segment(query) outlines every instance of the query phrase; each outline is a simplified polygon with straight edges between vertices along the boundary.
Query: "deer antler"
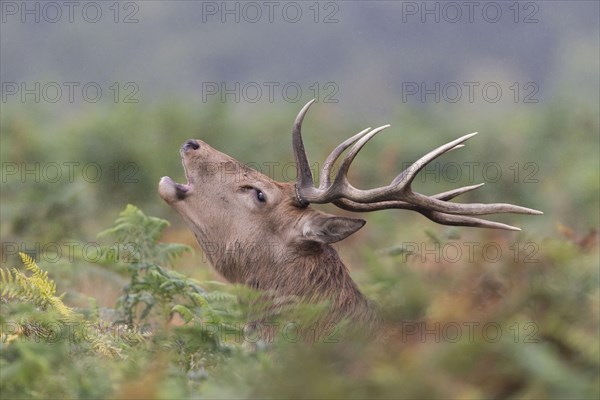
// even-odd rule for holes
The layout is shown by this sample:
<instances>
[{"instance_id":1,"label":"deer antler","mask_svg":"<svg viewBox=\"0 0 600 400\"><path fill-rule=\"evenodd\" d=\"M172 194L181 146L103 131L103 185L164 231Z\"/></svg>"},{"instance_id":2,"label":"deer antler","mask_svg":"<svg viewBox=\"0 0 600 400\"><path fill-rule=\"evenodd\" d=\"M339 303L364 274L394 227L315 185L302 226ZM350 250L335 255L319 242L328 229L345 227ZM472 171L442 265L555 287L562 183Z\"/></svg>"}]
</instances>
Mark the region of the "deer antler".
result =
<instances>
[{"instance_id":1,"label":"deer antler","mask_svg":"<svg viewBox=\"0 0 600 400\"><path fill-rule=\"evenodd\" d=\"M358 153L369 140L390 125L385 125L374 129L368 128L358 133L337 146L328 156L322 168L319 187L314 187L313 179L303 143L301 129L304 116L315 100L311 100L301 110L296 118L292 134L294 155L298 171L298 177L296 183L296 192L299 203L303 206L313 203L332 203L341 208L352 211L372 211L397 208L417 211L436 223L448 225L482 227L512 230L521 230L517 227L470 216L500 213L544 214L537 210L504 203L486 204L476 203L468 204L452 203L448 201L459 195L480 188L483 184L467 186L431 196L427 196L413 191L411 185L417 174L430 162L443 154L464 146L464 142L478 133L470 133L437 148L426 154L398 175L389 185L373 189L361 190L354 187L348 182L347 173L351 164ZM331 172L333 166L343 152L351 146L350 150L342 160L340 167L332 181Z\"/></svg>"}]
</instances>

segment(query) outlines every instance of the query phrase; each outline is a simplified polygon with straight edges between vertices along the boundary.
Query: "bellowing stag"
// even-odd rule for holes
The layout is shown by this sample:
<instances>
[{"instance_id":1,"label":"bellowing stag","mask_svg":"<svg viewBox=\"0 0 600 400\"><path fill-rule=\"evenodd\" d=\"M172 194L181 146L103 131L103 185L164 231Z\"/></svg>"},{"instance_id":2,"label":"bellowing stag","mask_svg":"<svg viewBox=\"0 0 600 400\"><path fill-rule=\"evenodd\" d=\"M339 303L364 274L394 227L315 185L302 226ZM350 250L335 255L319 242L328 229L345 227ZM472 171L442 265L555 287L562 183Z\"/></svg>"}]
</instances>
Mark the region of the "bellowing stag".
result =
<instances>
[{"instance_id":1,"label":"bellowing stag","mask_svg":"<svg viewBox=\"0 0 600 400\"><path fill-rule=\"evenodd\" d=\"M363 130L339 145L330 153L322 167L319 186L315 187L301 136L302 121L314 100L302 107L295 121L292 134L293 146L298 175L296 182L278 182L250 168L199 140L187 140L181 148L180 152L187 180L186 184L175 183L170 177L162 177L159 186L160 196L179 213L193 232L211 264L228 282L239 283L285 298L294 298L311 303L327 301L330 308L322 320L332 324L345 318L366 326L376 326L378 314L362 294L331 244L340 241L360 229L366 222L362 219L331 215L309 207L310 203L320 204L332 203L343 209L358 212L397 208L416 211L439 224L515 230L520 229L504 224L483 219L476 216L499 213L542 214L538 211L510 204L460 204L449 201L456 196L477 189L482 185L468 186L431 196L426 196L413 191L410 186L419 171L438 156L463 146L475 133L466 135L441 146L422 157L401 173L388 186L367 190L357 189L348 182L347 174L352 161L367 141L389 125ZM352 145L333 177L332 169L341 154Z\"/></svg>"}]
</instances>

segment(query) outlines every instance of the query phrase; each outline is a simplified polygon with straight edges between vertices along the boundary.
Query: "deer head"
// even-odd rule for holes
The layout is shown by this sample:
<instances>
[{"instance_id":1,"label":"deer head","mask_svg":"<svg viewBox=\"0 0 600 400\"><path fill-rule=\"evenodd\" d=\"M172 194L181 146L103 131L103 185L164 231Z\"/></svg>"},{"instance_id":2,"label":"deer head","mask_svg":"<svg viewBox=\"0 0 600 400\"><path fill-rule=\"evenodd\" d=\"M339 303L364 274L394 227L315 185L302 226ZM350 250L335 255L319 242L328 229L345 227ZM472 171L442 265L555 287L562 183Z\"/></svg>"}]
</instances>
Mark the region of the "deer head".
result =
<instances>
[{"instance_id":1,"label":"deer head","mask_svg":"<svg viewBox=\"0 0 600 400\"><path fill-rule=\"evenodd\" d=\"M461 204L448 201L459 195L478 188L483 185L467 186L428 197L411 190L411 183L422 168L440 155L463 146L475 133L464 136L439 147L422 157L401 173L388 186L367 190L357 189L348 182L347 173L352 162L365 143L388 126L364 130L342 143L331 152L322 166L319 186L315 187L301 136L302 120L314 100L306 104L299 113L295 121L292 134L294 154L298 172L297 182L291 183L278 182L246 166L199 140L189 140L179 149L188 183L180 185L167 176L160 179L159 190L161 197L181 215L196 237L212 265L228 280L287 295L295 295L310 299L328 299L336 313L344 314L362 312L366 303L331 244L347 237L362 227L365 220L331 215L311 208L310 203L332 203L343 209L360 212L396 208L417 211L433 221L442 224L519 230L512 226L479 218L474 216L498 213L542 214L536 210L508 204ZM341 154L352 146L341 162L336 174L332 178L332 169Z\"/></svg>"}]
</instances>

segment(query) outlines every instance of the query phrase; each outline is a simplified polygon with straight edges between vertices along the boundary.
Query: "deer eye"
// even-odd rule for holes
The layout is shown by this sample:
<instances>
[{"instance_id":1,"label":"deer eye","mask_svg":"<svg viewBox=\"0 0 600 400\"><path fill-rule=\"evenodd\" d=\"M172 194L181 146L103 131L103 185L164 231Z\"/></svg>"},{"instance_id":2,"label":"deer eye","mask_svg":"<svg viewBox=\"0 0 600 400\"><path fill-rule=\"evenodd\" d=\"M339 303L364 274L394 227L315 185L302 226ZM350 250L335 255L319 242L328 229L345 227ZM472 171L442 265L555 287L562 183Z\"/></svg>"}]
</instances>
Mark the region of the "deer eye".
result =
<instances>
[{"instance_id":1,"label":"deer eye","mask_svg":"<svg viewBox=\"0 0 600 400\"><path fill-rule=\"evenodd\" d=\"M260 190L259 189L255 189L256 195L257 200L260 202L266 202L266 197L264 193Z\"/></svg>"},{"instance_id":2,"label":"deer eye","mask_svg":"<svg viewBox=\"0 0 600 400\"><path fill-rule=\"evenodd\" d=\"M258 202L265 203L266 203L266 197L265 193L261 190L253 186L247 185L243 186L241 186L239 190L240 190L247 193L251 191L253 191L256 198Z\"/></svg>"}]
</instances>

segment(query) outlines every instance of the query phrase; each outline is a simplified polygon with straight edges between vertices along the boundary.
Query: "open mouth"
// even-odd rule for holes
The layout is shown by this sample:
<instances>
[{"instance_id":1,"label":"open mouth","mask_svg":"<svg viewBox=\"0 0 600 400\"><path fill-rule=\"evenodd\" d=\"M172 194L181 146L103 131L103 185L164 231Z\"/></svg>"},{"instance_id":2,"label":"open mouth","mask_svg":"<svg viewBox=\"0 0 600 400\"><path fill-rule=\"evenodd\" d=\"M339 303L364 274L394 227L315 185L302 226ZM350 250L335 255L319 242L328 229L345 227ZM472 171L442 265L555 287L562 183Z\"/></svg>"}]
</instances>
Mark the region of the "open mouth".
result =
<instances>
[{"instance_id":1,"label":"open mouth","mask_svg":"<svg viewBox=\"0 0 600 400\"><path fill-rule=\"evenodd\" d=\"M198 150L201 147L198 141L189 139L181 148L180 151L181 159L187 183L185 184L177 183L171 178L167 176L162 177L159 183L159 193L162 198L169 203L184 200L190 193L193 187L193 180L188 172L184 156L185 157L190 152Z\"/></svg>"},{"instance_id":2,"label":"open mouth","mask_svg":"<svg viewBox=\"0 0 600 400\"><path fill-rule=\"evenodd\" d=\"M192 188L192 181L189 176L185 163L182 162L187 182L186 184L177 183L173 179L168 176L162 177L159 183L159 194L165 201L170 202L179 201L185 199L188 194Z\"/></svg>"},{"instance_id":3,"label":"open mouth","mask_svg":"<svg viewBox=\"0 0 600 400\"><path fill-rule=\"evenodd\" d=\"M159 185L159 193L164 200L168 201L183 200L191 188L190 184L182 184L174 182L169 176L165 176L160 179Z\"/></svg>"}]
</instances>

